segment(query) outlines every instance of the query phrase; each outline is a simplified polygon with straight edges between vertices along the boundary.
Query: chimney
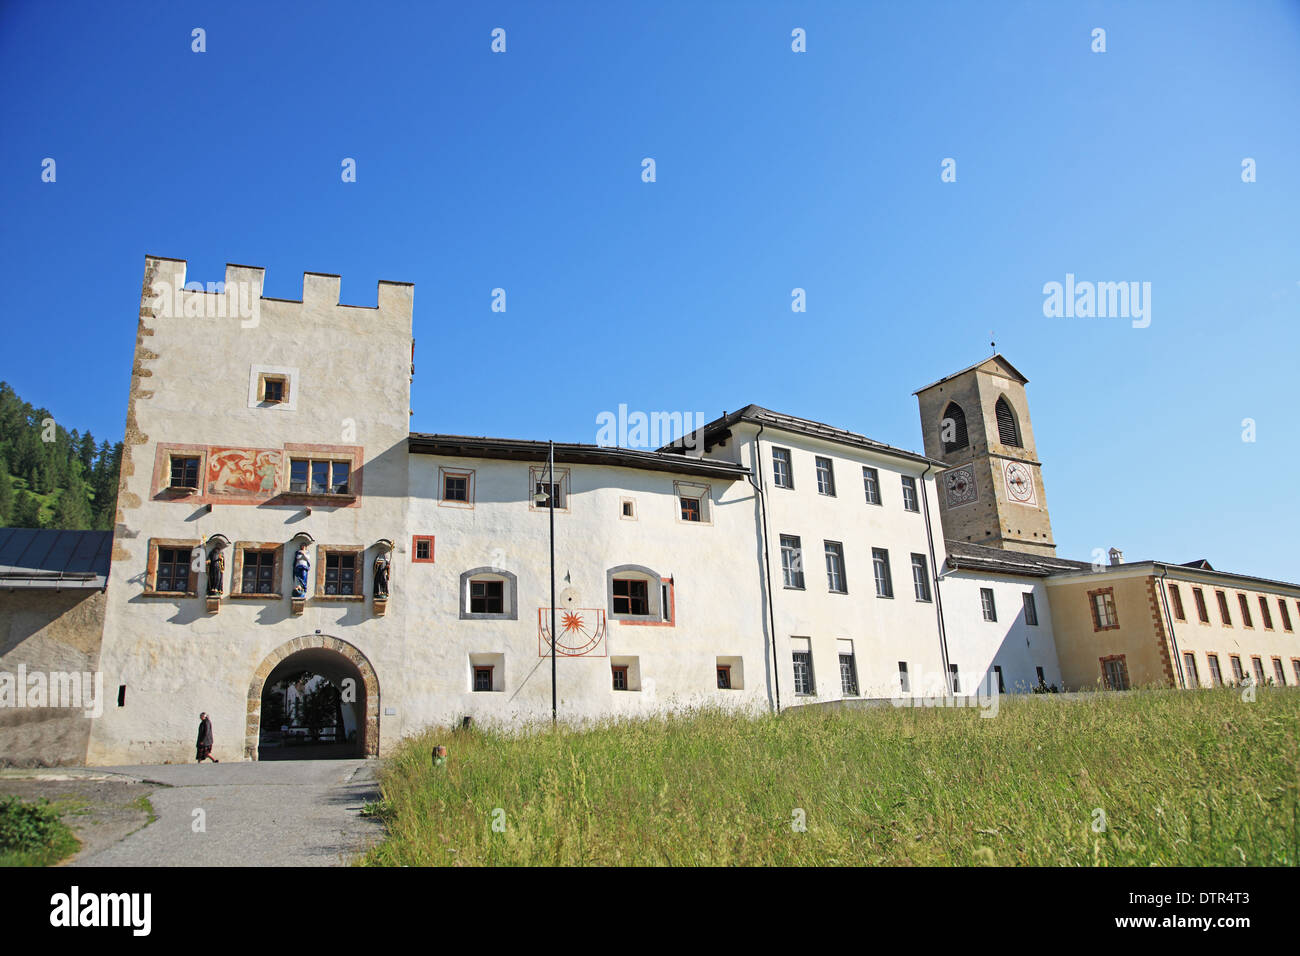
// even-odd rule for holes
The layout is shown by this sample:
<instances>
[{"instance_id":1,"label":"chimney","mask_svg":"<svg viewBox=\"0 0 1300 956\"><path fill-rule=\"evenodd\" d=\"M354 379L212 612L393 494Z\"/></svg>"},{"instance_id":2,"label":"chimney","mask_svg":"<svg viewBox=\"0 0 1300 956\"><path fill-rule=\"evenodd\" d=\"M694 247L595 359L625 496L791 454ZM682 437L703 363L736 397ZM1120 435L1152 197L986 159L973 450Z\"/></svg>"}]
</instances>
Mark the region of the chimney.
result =
<instances>
[{"instance_id":1,"label":"chimney","mask_svg":"<svg viewBox=\"0 0 1300 956\"><path fill-rule=\"evenodd\" d=\"M1111 566L1123 564L1123 552L1117 548L1112 547L1108 552Z\"/></svg>"}]
</instances>

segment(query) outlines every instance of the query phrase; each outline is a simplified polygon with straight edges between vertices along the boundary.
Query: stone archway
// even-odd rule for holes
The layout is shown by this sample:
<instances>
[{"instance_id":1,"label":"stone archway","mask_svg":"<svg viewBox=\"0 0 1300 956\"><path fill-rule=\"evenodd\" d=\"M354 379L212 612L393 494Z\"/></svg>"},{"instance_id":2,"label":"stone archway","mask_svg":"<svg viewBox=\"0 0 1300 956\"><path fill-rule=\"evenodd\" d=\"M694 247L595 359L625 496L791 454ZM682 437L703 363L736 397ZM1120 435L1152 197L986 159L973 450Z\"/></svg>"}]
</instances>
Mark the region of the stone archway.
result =
<instances>
[{"instance_id":1,"label":"stone archway","mask_svg":"<svg viewBox=\"0 0 1300 956\"><path fill-rule=\"evenodd\" d=\"M357 722L359 754L366 756L378 756L379 742L380 689L373 667L361 651L346 641L324 635L310 635L294 639L282 645L265 658L253 675L248 689L245 754L246 759L258 760L262 699L264 689L273 674L284 669L281 665L294 666L299 664L340 677L354 677L360 680L360 691L363 696Z\"/></svg>"}]
</instances>

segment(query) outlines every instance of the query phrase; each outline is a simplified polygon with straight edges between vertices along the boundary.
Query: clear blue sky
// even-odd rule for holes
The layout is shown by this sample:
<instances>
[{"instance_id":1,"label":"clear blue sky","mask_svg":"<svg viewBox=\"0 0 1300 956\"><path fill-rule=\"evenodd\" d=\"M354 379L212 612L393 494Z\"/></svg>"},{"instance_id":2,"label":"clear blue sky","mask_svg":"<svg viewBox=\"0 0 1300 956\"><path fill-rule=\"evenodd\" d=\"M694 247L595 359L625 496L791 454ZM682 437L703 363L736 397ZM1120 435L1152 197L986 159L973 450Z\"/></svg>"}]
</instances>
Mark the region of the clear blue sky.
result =
<instances>
[{"instance_id":1,"label":"clear blue sky","mask_svg":"<svg viewBox=\"0 0 1300 956\"><path fill-rule=\"evenodd\" d=\"M189 279L221 281L226 261L265 266L268 296L300 298L302 271L341 273L344 302L373 305L379 278L416 283L415 430L594 442L599 412L618 409L703 411L711 416L754 402L920 449L914 389L989 354L989 334L1025 375L1060 553L1086 559L1098 547L1300 581L1295 477L1300 473L1295 388L1300 347L1300 3L557 3L69 4L8 2L0 6L0 198L5 378L28 400L98 437L121 437L145 254L189 259ZM1044 318L1042 285L1069 274L1096 281L1150 281L1152 320ZM791 314L792 288L807 289L808 313ZM357 159L358 182L341 183L342 158ZM492 28L507 30L507 53L490 52ZM506 288L508 312L489 311L494 287ZM957 183L939 181L943 158L957 160ZM206 29L207 53L191 53L192 28ZM641 182L642 158L657 160L657 183ZM1242 158L1256 159L1258 182L1241 182ZM43 158L57 160L57 183L41 183ZM807 30L807 53L790 51L793 28ZM1091 52L1093 28L1105 28L1107 53ZM1257 441L1241 441L1243 418L1257 421Z\"/></svg>"}]
</instances>

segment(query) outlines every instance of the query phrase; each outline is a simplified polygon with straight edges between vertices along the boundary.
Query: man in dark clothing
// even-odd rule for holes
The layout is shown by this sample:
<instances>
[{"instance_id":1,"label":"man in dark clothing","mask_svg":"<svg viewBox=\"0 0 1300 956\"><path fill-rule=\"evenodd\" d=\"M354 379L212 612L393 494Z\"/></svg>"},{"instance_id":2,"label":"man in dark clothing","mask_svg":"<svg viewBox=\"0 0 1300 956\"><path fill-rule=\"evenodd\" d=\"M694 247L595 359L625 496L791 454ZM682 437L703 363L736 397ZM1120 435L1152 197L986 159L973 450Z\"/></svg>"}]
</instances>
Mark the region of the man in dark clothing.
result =
<instances>
[{"instance_id":1,"label":"man in dark clothing","mask_svg":"<svg viewBox=\"0 0 1300 956\"><path fill-rule=\"evenodd\" d=\"M211 755L213 743L213 733L211 723L206 713L201 713L196 743L197 762L201 762L205 759L211 759L215 764L220 761Z\"/></svg>"}]
</instances>

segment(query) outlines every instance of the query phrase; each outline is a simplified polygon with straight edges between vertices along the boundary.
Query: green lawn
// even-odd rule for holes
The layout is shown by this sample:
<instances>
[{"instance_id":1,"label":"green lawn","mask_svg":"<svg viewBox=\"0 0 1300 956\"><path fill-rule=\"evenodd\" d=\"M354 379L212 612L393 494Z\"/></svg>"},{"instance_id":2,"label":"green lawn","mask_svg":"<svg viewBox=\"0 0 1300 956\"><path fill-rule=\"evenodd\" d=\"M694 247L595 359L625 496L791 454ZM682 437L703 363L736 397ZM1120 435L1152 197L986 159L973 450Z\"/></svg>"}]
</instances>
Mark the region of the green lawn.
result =
<instances>
[{"instance_id":1,"label":"green lawn","mask_svg":"<svg viewBox=\"0 0 1300 956\"><path fill-rule=\"evenodd\" d=\"M377 807L388 836L362 859L364 865L1222 865L1295 865L1299 858L1300 692L1261 687L1252 703L1232 689L1092 696L1076 702L1053 697L1001 699L999 715L983 719L977 709L893 709L792 711L750 719L714 712L519 735L433 730L403 742L381 771L382 799ZM429 753L437 742L450 747L446 766L433 768Z\"/></svg>"}]
</instances>

